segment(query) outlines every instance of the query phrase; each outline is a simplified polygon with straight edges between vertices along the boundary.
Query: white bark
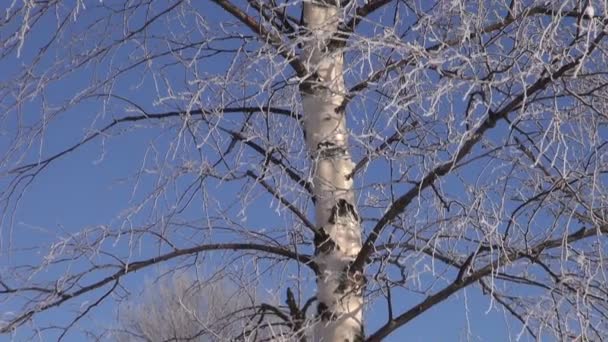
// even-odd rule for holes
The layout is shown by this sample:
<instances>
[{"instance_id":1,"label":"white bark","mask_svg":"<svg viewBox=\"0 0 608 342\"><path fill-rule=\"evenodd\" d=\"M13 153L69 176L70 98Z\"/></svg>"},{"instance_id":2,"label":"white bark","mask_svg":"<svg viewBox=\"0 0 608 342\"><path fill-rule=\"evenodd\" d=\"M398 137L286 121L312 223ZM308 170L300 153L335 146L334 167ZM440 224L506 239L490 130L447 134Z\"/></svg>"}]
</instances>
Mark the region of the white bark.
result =
<instances>
[{"instance_id":1,"label":"white bark","mask_svg":"<svg viewBox=\"0 0 608 342\"><path fill-rule=\"evenodd\" d=\"M361 248L361 230L352 187L352 179L347 178L354 166L348 151L347 133L344 111L341 107L344 99L343 56L342 50L331 46L330 41L337 31L339 22L339 10L336 6L308 3L304 4L303 19L308 31L304 49L303 59L309 71L309 77L302 87L302 95L306 141L312 160L314 172L314 191L316 211L316 223L319 233L315 240L317 261L320 272L317 282L318 290L318 311L319 321L315 327L312 340L350 342L359 341L363 339L361 282L347 276L349 264L353 261Z\"/></svg>"}]
</instances>

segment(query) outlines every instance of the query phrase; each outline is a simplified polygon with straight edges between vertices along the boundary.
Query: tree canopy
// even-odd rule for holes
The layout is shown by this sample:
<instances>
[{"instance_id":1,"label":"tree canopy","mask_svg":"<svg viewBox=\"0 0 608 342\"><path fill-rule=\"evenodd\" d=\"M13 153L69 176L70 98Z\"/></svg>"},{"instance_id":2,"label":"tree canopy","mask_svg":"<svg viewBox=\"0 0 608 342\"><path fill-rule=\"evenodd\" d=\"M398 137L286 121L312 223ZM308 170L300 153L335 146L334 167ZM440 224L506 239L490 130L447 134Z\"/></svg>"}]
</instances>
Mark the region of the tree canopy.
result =
<instances>
[{"instance_id":1,"label":"tree canopy","mask_svg":"<svg viewBox=\"0 0 608 342\"><path fill-rule=\"evenodd\" d=\"M142 278L169 279L186 271L193 287L207 292L219 279L239 303L197 327L211 339L260 340L310 340L315 328L340 323L345 316L365 328L356 337L375 342L387 337L451 336L462 330L470 340L489 332L475 320L485 317L512 339L600 340L608 334L607 246L608 220L608 6L603 1L476 0L311 0L127 0L27 0L6 2L0 23L0 333L19 339L117 338L112 331L115 310L142 291ZM412 325L423 318L452 317L462 325L442 331L434 323L412 331ZM326 283L336 297L330 304L327 292L316 292ZM363 308L343 308L361 299Z\"/></svg>"}]
</instances>

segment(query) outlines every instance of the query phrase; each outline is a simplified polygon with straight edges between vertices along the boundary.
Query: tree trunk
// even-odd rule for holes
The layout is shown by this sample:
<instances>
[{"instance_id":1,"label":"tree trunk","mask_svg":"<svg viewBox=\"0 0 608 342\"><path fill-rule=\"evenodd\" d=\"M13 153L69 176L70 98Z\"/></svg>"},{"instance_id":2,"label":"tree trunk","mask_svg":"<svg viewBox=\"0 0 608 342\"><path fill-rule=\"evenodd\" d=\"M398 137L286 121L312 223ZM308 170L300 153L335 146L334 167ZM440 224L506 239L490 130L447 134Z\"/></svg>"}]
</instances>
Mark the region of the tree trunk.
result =
<instances>
[{"instance_id":1,"label":"tree trunk","mask_svg":"<svg viewBox=\"0 0 608 342\"><path fill-rule=\"evenodd\" d=\"M302 83L301 90L306 141L312 161L316 217L318 233L315 238L316 258L320 271L317 279L318 321L312 333L313 341L326 341L354 342L363 340L362 307L362 276L349 276L349 266L361 249L361 228L355 202L350 175L354 167L348 149L348 136L343 105L345 88L343 74L343 50L330 42L335 37L340 22L339 11L337 5L304 2L303 21L307 30L303 35L304 45L303 60L309 72L308 78Z\"/></svg>"}]
</instances>

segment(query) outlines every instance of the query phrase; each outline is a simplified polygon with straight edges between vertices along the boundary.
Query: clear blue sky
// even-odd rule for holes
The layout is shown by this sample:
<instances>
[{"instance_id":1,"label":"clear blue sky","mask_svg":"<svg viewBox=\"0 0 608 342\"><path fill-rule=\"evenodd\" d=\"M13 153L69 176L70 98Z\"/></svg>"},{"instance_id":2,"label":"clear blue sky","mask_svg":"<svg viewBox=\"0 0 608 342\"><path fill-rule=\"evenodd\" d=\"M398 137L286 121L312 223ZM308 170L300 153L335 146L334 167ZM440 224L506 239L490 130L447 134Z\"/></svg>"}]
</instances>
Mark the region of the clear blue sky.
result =
<instances>
[{"instance_id":1,"label":"clear blue sky","mask_svg":"<svg viewBox=\"0 0 608 342\"><path fill-rule=\"evenodd\" d=\"M154 189L156 176L151 169L137 181L132 174L143 165L151 165L154 158L162 158L174 140L175 129L168 129L144 123L134 128L127 125L112 131L112 137L95 139L52 165L39 175L25 193L12 220L5 220L2 229L3 250L0 256L0 269L25 262L38 263L42 255L31 251L6 252L8 244L15 250L38 244L46 244L88 227L99 225L121 225L125 223L120 217L125 209L137 203ZM520 332L521 326L498 310L475 287L471 287L432 309L389 337L386 341L510 341ZM37 140L24 159L29 161L58 152L83 138L91 129L103 127L113 119L127 114L120 110L120 101L112 101L112 105L106 108L100 99L90 99L77 105L50 121L42 141ZM146 73L143 65L122 76L121 81L113 86L112 91L145 106L151 112L158 111L152 103L156 100L155 80ZM19 66L29 63L33 54L44 44L55 29L54 17L45 17L26 40L20 59L14 55L0 60L0 79L4 82L12 76ZM108 64L84 68L53 84L52 88L45 91L45 100L52 104L60 104L91 81ZM79 329L101 331L114 323L115 303L109 299L92 310L64 340L69 341L81 341L88 338ZM269 208L270 199L269 195L256 193L257 199L245 212L243 224L259 228L265 225L279 229L289 222L285 217L278 216L274 208ZM61 307L35 317L36 324L55 323L64 324L88 297L74 299ZM135 291L141 290L144 279L151 278L160 271L173 266L169 263L127 276L124 285ZM384 323L386 310L380 299L377 306L369 309L366 316L368 334ZM45 342L57 339L56 331L36 332L27 324L17 330L15 340L25 340L33 336ZM229 201L243 190L237 185L222 187L218 186L208 186L208 194L219 201ZM87 8L81 10L74 25L79 30L96 15L98 1L85 1ZM24 121L40 118L41 100L37 98L19 109ZM158 245L145 245L145 241L132 247L132 260L139 260L159 252ZM422 299L420 295L397 293L395 299L395 311L402 311ZM228 61L219 57L207 60L201 67L201 72L222 74ZM204 0L198 5L202 13L218 22L227 19L226 14ZM7 146L15 134L15 119L5 121L0 133L0 147ZM128 254L128 240L106 243L124 256ZM132 218L135 225L144 223L156 214L148 209ZM184 212L183 217L200 217L201 203L195 203ZM55 279L59 270L52 269L37 275L38 279ZM61 46L54 45L48 55L49 63L51 58L65 54ZM129 49L116 52L113 62L118 64L129 55ZM16 308L10 306L0 306L0 318ZM178 80L184 75L173 74L169 66L166 76ZM149 28L151 33L166 28L160 25ZM72 265L76 270L86 264L80 261ZM378 177L371 168L366 178ZM178 184L183 187L190 179L186 178ZM133 192L133 184L138 181L140 185ZM11 337L3 335L0 339L10 341ZM167 6L163 0L157 9ZM243 34L251 34L247 29L242 29ZM466 335L468 330L474 333L470 336ZM131 25L135 27L136 17Z\"/></svg>"}]
</instances>

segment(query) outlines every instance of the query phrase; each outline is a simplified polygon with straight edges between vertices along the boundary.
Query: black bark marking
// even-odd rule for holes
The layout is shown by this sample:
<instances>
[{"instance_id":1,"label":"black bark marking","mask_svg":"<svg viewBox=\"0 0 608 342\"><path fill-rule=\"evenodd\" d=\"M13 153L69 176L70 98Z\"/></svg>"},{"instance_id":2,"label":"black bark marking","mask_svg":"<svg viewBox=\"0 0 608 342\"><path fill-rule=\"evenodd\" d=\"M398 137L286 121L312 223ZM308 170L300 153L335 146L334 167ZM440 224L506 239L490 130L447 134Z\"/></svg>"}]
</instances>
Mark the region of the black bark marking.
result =
<instances>
[{"instance_id":1,"label":"black bark marking","mask_svg":"<svg viewBox=\"0 0 608 342\"><path fill-rule=\"evenodd\" d=\"M317 152L322 159L330 159L338 157L343 157L348 153L345 147L336 144L330 141L322 141L317 144ZM315 157L313 154L312 158L314 159Z\"/></svg>"},{"instance_id":2,"label":"black bark marking","mask_svg":"<svg viewBox=\"0 0 608 342\"><path fill-rule=\"evenodd\" d=\"M329 149L332 148L336 147L336 144L330 141L322 141L318 143L317 148L319 150Z\"/></svg>"},{"instance_id":3,"label":"black bark marking","mask_svg":"<svg viewBox=\"0 0 608 342\"><path fill-rule=\"evenodd\" d=\"M319 302L317 306L317 315L321 316L324 312L325 313L328 309L327 305L322 302Z\"/></svg>"},{"instance_id":4,"label":"black bark marking","mask_svg":"<svg viewBox=\"0 0 608 342\"><path fill-rule=\"evenodd\" d=\"M335 243L329 234L327 234L325 230L321 227L315 235L314 237L315 253L316 254L322 253L327 254L334 250L334 249L339 250L339 246Z\"/></svg>"},{"instance_id":5,"label":"black bark marking","mask_svg":"<svg viewBox=\"0 0 608 342\"><path fill-rule=\"evenodd\" d=\"M347 273L343 271L340 276L340 278L338 286L335 291L336 294L340 295L344 295L349 289L352 285L348 278Z\"/></svg>"},{"instance_id":6,"label":"black bark marking","mask_svg":"<svg viewBox=\"0 0 608 342\"><path fill-rule=\"evenodd\" d=\"M359 216L356 211L355 207L350 203L344 199L339 199L337 203L331 210L331 214L329 219L329 223L336 224L338 217L346 217L348 214L352 217L354 221L359 222Z\"/></svg>"},{"instance_id":7,"label":"black bark marking","mask_svg":"<svg viewBox=\"0 0 608 342\"><path fill-rule=\"evenodd\" d=\"M363 325L361 323L360 328L358 332L357 331L355 337L354 342L364 342L365 338L364 329Z\"/></svg>"},{"instance_id":8,"label":"black bark marking","mask_svg":"<svg viewBox=\"0 0 608 342\"><path fill-rule=\"evenodd\" d=\"M337 220L337 213L338 209L336 204L331 210L331 214L328 220L328 223L332 224L336 224Z\"/></svg>"},{"instance_id":9,"label":"black bark marking","mask_svg":"<svg viewBox=\"0 0 608 342\"><path fill-rule=\"evenodd\" d=\"M338 294L342 295L349 291L358 294L362 291L365 286L366 286L367 280L363 273L359 271L352 271L351 268L352 262L348 262L350 263L346 266L345 266L341 273L338 286L335 291Z\"/></svg>"},{"instance_id":10,"label":"black bark marking","mask_svg":"<svg viewBox=\"0 0 608 342\"><path fill-rule=\"evenodd\" d=\"M335 0L313 0L312 3L313 4L317 6L327 7L328 8L332 7L336 7L336 3Z\"/></svg>"},{"instance_id":11,"label":"black bark marking","mask_svg":"<svg viewBox=\"0 0 608 342\"><path fill-rule=\"evenodd\" d=\"M314 94L316 89L322 88L322 85L320 85L320 78L317 72L314 72L303 80L302 81L299 86L300 93L301 92L305 94Z\"/></svg>"},{"instance_id":12,"label":"black bark marking","mask_svg":"<svg viewBox=\"0 0 608 342\"><path fill-rule=\"evenodd\" d=\"M337 319L337 315L330 311L328 306L324 303L320 302L317 306L317 314L321 319L321 320L326 322L330 321L334 321Z\"/></svg>"},{"instance_id":13,"label":"black bark marking","mask_svg":"<svg viewBox=\"0 0 608 342\"><path fill-rule=\"evenodd\" d=\"M342 157L346 155L347 154L347 150L345 148L341 147L332 147L334 148L329 148L321 150L319 150L320 155L321 153L321 158L326 159L330 159L338 157Z\"/></svg>"},{"instance_id":14,"label":"black bark marking","mask_svg":"<svg viewBox=\"0 0 608 342\"><path fill-rule=\"evenodd\" d=\"M343 101L342 104L334 109L334 111L335 113L340 115L343 116L345 115L347 101Z\"/></svg>"}]
</instances>

